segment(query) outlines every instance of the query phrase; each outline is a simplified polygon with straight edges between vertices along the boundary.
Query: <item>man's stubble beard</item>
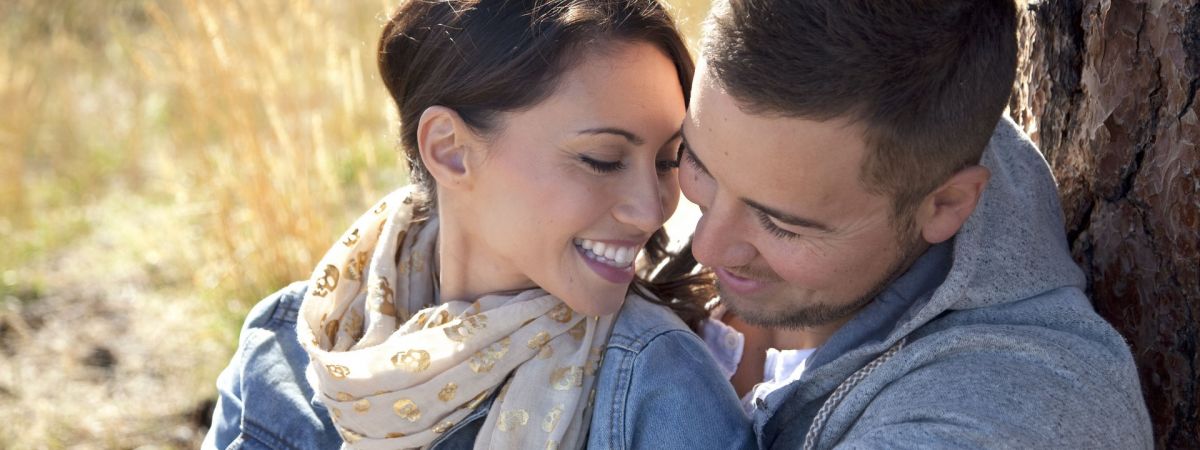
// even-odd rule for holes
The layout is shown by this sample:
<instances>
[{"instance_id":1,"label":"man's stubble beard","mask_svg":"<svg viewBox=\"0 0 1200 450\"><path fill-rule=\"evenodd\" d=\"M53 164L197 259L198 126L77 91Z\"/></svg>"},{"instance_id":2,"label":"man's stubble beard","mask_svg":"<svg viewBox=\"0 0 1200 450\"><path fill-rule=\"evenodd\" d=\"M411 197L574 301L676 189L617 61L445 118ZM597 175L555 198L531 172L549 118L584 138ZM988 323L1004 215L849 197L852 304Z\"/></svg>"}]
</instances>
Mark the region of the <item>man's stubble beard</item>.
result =
<instances>
[{"instance_id":1,"label":"man's stubble beard","mask_svg":"<svg viewBox=\"0 0 1200 450\"><path fill-rule=\"evenodd\" d=\"M797 329L817 327L846 320L870 303L896 279L907 271L927 246L923 242L919 235L904 240L901 257L897 259L882 278L876 281L869 291L852 302L839 305L820 303L812 305L787 305L795 307L779 311L766 311L759 309L754 309L752 304L742 304L732 296L727 295L726 291L717 283L723 303L743 321L751 325L768 328Z\"/></svg>"}]
</instances>

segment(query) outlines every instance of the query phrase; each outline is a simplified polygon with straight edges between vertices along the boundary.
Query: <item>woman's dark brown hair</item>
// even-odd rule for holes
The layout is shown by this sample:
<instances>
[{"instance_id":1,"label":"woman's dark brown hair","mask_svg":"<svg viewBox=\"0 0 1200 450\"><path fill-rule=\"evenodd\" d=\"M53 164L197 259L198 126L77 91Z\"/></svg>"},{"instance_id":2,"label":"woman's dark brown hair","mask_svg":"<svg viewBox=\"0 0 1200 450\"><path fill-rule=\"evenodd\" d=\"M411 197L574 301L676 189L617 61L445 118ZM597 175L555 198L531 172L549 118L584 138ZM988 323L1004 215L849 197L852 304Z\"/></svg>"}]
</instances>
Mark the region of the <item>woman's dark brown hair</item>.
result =
<instances>
[{"instance_id":1,"label":"woman's dark brown hair","mask_svg":"<svg viewBox=\"0 0 1200 450\"><path fill-rule=\"evenodd\" d=\"M609 45L628 42L645 42L659 47L674 63L686 103L694 70L692 59L668 12L655 0L405 0L385 26L379 43L378 60L381 76L400 113L401 145L407 158L412 182L422 187L431 201L436 202L434 182L422 163L417 146L417 128L421 114L430 106L444 106L457 112L464 122L483 137L496 128L499 114L526 109L551 96L563 74L582 59L586 51L602 50ZM666 236L660 228L645 247L648 264L633 287L651 299L667 305L694 329L705 315L702 303L714 294L710 275L692 275L696 264L688 250L676 256L666 251ZM647 280L650 269L659 267L653 280Z\"/></svg>"}]
</instances>

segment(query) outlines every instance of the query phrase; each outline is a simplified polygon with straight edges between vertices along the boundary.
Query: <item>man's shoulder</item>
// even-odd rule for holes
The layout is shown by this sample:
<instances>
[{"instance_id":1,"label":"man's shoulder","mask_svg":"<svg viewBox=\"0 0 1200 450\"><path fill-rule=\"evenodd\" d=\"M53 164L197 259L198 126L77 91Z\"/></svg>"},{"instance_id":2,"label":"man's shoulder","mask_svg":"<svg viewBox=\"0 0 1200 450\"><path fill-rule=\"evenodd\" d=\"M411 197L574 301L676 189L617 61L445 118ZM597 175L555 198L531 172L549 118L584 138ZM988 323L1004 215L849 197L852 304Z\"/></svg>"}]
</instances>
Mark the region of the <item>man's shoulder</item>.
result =
<instances>
[{"instance_id":1,"label":"man's shoulder","mask_svg":"<svg viewBox=\"0 0 1200 450\"><path fill-rule=\"evenodd\" d=\"M916 330L910 338L909 346L915 348L930 347L944 354L960 347L984 353L1007 353L1008 346L1013 345L1047 356L1060 355L1105 372L1117 367L1133 367L1132 355L1124 339L1109 323L1096 313L1086 296L1079 288L1069 286L1046 291L1018 301L978 308L950 311Z\"/></svg>"}]
</instances>

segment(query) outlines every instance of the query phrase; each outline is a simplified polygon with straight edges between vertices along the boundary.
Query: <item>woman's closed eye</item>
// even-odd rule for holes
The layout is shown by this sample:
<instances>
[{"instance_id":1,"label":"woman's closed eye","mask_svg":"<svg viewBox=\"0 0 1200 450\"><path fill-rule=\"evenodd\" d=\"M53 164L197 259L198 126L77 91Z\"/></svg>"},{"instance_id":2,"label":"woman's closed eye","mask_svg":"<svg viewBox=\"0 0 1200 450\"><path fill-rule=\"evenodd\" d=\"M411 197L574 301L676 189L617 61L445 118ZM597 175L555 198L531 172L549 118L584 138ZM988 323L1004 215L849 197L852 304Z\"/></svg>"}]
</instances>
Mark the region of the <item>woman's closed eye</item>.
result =
<instances>
[{"instance_id":1,"label":"woman's closed eye","mask_svg":"<svg viewBox=\"0 0 1200 450\"><path fill-rule=\"evenodd\" d=\"M625 164L621 160L613 161L608 161L594 158L584 155L580 155L579 160L590 167L594 171L601 174L615 173L625 168Z\"/></svg>"},{"instance_id":2,"label":"woman's closed eye","mask_svg":"<svg viewBox=\"0 0 1200 450\"><path fill-rule=\"evenodd\" d=\"M614 161L609 161L595 158L583 155L579 155L579 160L585 164L592 170L601 174L606 174L618 172L626 168L626 164L620 160ZM678 161L670 159L662 159L655 162L656 171L660 174L665 174L679 167Z\"/></svg>"},{"instance_id":3,"label":"woman's closed eye","mask_svg":"<svg viewBox=\"0 0 1200 450\"><path fill-rule=\"evenodd\" d=\"M656 160L656 167L657 171L661 174L666 174L679 167L679 161L675 159Z\"/></svg>"}]
</instances>

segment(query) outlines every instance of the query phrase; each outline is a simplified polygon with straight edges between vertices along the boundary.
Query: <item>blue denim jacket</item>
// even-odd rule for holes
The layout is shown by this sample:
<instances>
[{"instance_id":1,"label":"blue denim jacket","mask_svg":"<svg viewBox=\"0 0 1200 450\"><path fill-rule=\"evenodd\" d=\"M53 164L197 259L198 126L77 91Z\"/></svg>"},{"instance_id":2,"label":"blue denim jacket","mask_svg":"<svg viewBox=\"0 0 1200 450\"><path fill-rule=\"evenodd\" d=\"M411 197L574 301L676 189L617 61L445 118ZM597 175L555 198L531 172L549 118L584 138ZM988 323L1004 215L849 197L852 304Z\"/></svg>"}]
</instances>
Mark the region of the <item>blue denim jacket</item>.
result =
<instances>
[{"instance_id":1,"label":"blue denim jacket","mask_svg":"<svg viewBox=\"0 0 1200 450\"><path fill-rule=\"evenodd\" d=\"M623 306L612 331L597 379L594 409L587 447L602 449L728 449L751 448L755 445L751 425L736 396L701 339L694 334L668 309L642 300L630 300ZM296 283L266 298L252 309L242 329L238 350L217 381L219 395L211 427L204 441L203 449L338 449L342 442L324 406L315 399L303 373L309 360L294 334L298 308L307 285ZM429 447L438 450L471 448L491 402L486 402Z\"/></svg>"}]
</instances>

